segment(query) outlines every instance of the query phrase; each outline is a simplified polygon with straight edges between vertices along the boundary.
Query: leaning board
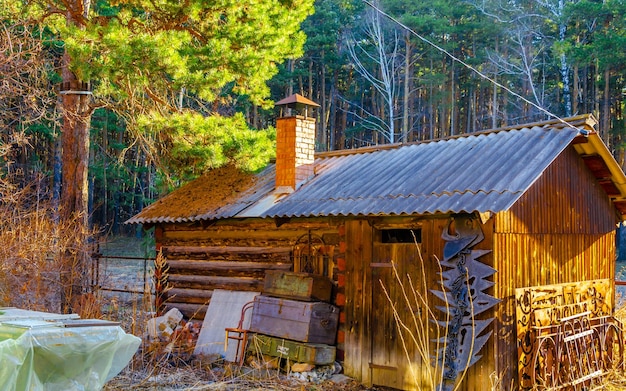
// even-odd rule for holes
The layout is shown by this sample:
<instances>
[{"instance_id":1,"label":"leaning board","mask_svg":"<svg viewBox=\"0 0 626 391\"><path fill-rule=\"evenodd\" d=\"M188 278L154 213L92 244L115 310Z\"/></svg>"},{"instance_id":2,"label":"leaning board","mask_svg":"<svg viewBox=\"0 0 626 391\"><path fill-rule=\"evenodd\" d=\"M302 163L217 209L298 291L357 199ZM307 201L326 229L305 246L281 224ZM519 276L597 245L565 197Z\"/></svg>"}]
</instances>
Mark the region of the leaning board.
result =
<instances>
[{"instance_id":1,"label":"leaning board","mask_svg":"<svg viewBox=\"0 0 626 391\"><path fill-rule=\"evenodd\" d=\"M216 289L213 293L203 323L193 355L202 354L218 354L223 355L226 361L235 361L237 344L232 342L228 344L228 350L225 352L225 329L237 327L241 317L241 312L244 305L249 302L253 301L259 292L235 291L229 291ZM247 328L250 323L250 311L247 311L242 327Z\"/></svg>"}]
</instances>

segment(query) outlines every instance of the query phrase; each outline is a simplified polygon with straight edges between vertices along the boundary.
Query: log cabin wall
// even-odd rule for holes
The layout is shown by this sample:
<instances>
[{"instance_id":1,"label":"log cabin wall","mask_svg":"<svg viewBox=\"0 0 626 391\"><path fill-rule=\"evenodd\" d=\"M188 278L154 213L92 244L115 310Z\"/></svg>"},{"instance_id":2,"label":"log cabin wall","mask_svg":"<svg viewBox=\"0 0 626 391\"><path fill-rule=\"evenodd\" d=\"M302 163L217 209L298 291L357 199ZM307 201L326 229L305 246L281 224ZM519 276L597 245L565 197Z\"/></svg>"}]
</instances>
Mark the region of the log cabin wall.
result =
<instances>
[{"instance_id":1,"label":"log cabin wall","mask_svg":"<svg viewBox=\"0 0 626 391\"><path fill-rule=\"evenodd\" d=\"M166 293L166 308L177 307L186 317L203 320L214 289L262 292L265 270L293 270L292 249L298 239L310 234L322 239L329 248L338 248L337 223L327 218L287 222L278 226L273 219L237 220L233 219L221 221L209 226L203 226L199 224L165 224L157 226L155 237L157 249L161 249L169 265L169 282L172 289ZM332 263L331 268L335 268L334 255L330 257Z\"/></svg>"},{"instance_id":2,"label":"log cabin wall","mask_svg":"<svg viewBox=\"0 0 626 391\"><path fill-rule=\"evenodd\" d=\"M497 358L496 373L506 389L518 389L515 320L515 288L606 278L615 279L615 233L617 218L614 208L604 191L579 157L572 149L568 147L509 211L499 213L490 221L493 226L494 266L498 271L495 277L496 297L503 299L496 312Z\"/></svg>"},{"instance_id":3,"label":"log cabin wall","mask_svg":"<svg viewBox=\"0 0 626 391\"><path fill-rule=\"evenodd\" d=\"M393 301L402 321L411 326L413 314L419 314L431 333L425 340L430 340L436 336L432 322L425 319L427 311L424 307L409 303L404 299L400 282L395 279L389 263L393 261L397 266L398 273L410 297L409 276L416 289L422 291L441 288L437 259L442 259L444 243L442 232L447 226L450 216L442 215L434 217L358 219L347 220L345 224L346 262L345 283L345 343L344 372L368 385L379 385L402 389L432 389L429 380L433 378L430 363L421 359L417 349L407 333L398 330L394 320L393 309L386 296L385 289ZM485 383L495 368L493 342L489 342L481 351L483 358L470 368L460 390L465 391L485 389ZM413 243L381 243L380 231L386 227L420 228L421 232L421 242L418 247ZM485 238L475 249L492 249L492 229L483 227ZM436 316L446 319L435 307L444 304L428 292L430 308ZM490 253L480 258L482 262L492 265L494 259ZM495 315L493 309L481 314L481 318L490 318ZM405 346L409 353L409 358L405 353Z\"/></svg>"}]
</instances>

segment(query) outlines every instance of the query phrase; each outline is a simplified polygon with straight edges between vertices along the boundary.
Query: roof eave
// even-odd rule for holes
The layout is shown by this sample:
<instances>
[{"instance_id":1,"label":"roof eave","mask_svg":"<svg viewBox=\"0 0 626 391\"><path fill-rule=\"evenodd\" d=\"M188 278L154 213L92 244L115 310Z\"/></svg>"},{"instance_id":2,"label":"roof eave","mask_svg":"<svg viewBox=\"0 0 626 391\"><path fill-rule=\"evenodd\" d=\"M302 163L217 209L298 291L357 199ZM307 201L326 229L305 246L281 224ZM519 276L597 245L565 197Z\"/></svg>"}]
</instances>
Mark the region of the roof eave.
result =
<instances>
[{"instance_id":1,"label":"roof eave","mask_svg":"<svg viewBox=\"0 0 626 391\"><path fill-rule=\"evenodd\" d=\"M585 136L585 140L580 140L573 142L574 150L582 157L598 155L606 165L610 174L610 178L598 178L598 180L610 180L619 192L619 194L608 194L616 208L622 220L626 220L626 175L623 170L597 132L594 131Z\"/></svg>"}]
</instances>

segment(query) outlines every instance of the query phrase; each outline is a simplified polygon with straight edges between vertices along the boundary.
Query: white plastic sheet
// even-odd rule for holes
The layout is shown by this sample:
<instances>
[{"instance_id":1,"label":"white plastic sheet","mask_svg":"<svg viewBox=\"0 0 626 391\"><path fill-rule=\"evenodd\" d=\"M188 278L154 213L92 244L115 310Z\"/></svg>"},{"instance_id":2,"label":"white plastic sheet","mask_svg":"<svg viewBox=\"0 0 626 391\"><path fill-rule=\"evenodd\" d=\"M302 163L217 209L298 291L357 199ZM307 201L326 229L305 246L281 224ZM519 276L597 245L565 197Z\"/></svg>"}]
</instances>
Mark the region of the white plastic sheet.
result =
<instances>
[{"instance_id":1,"label":"white plastic sheet","mask_svg":"<svg viewBox=\"0 0 626 391\"><path fill-rule=\"evenodd\" d=\"M83 391L100 390L106 382L118 374L128 363L140 345L141 340L133 335L127 334L117 325L96 320L79 320L23 319L7 320L0 318L0 391L19 391L23 390L36 391Z\"/></svg>"}]
</instances>

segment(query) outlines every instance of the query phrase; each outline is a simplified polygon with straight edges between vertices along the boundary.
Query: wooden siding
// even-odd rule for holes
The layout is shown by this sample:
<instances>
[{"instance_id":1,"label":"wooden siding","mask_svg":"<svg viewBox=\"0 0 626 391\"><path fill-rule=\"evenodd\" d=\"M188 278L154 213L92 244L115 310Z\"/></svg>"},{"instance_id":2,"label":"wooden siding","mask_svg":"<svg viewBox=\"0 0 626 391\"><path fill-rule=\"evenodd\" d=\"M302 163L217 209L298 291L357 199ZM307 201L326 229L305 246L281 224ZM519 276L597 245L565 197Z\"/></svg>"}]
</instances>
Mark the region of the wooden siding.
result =
<instances>
[{"instance_id":1,"label":"wooden siding","mask_svg":"<svg viewBox=\"0 0 626 391\"><path fill-rule=\"evenodd\" d=\"M532 286L555 284L606 278L613 280L615 273L615 231L617 220L615 211L606 194L581 160L572 149L568 149L548 168L544 174L509 211L498 214L494 220L493 246L495 267L498 271L495 277L495 295L502 300L496 313L497 368L496 372L503 385L517 389L517 354L515 338L515 289Z\"/></svg>"},{"instance_id":2,"label":"wooden siding","mask_svg":"<svg viewBox=\"0 0 626 391\"><path fill-rule=\"evenodd\" d=\"M259 220L228 220L206 227L194 224L170 224L159 226L160 232L157 236L157 247L162 249L169 266L169 281L172 288L167 294L166 306L179 308L185 316L202 320L214 289L220 289L246 291L262 291L264 275L267 270L291 270L293 266L292 249L297 240L310 232L323 238L326 244L338 245L338 236L335 222L331 224L330 219L315 219L297 222L289 222L279 226L271 219Z\"/></svg>"},{"instance_id":3,"label":"wooden siding","mask_svg":"<svg viewBox=\"0 0 626 391\"><path fill-rule=\"evenodd\" d=\"M441 235L448 222L447 215L436 218L423 219L418 222L407 217L405 227L420 226L422 241L419 252L414 244L384 244L379 242L375 226L384 225L385 220L374 223L365 219L346 221L346 325L344 372L368 385L378 385L404 389L428 389L430 363L424 363L408 335L397 330L391 306L381 287L382 283L395 303L402 320L410 325L412 313L426 315L425 309L405 302L399 282L393 277L393 269L387 265L392 261L396 264L403 283L408 287L408 274L415 285L422 286L425 277L428 289L440 289L437 259L442 258L444 242ZM494 370L494 350L492 344L488 344L482 351L483 358L469 370L460 391L484 389L485 381ZM475 247L488 250L493 236L488 225L485 240ZM444 317L434 306L443 304L429 294L428 299L436 316ZM491 265L491 255L487 254L480 260ZM434 338L435 331L431 323L429 339ZM493 317L493 309L482 315L486 318ZM393 227L401 227L402 223L396 217ZM411 364L404 350L404 345L408 348Z\"/></svg>"}]
</instances>

